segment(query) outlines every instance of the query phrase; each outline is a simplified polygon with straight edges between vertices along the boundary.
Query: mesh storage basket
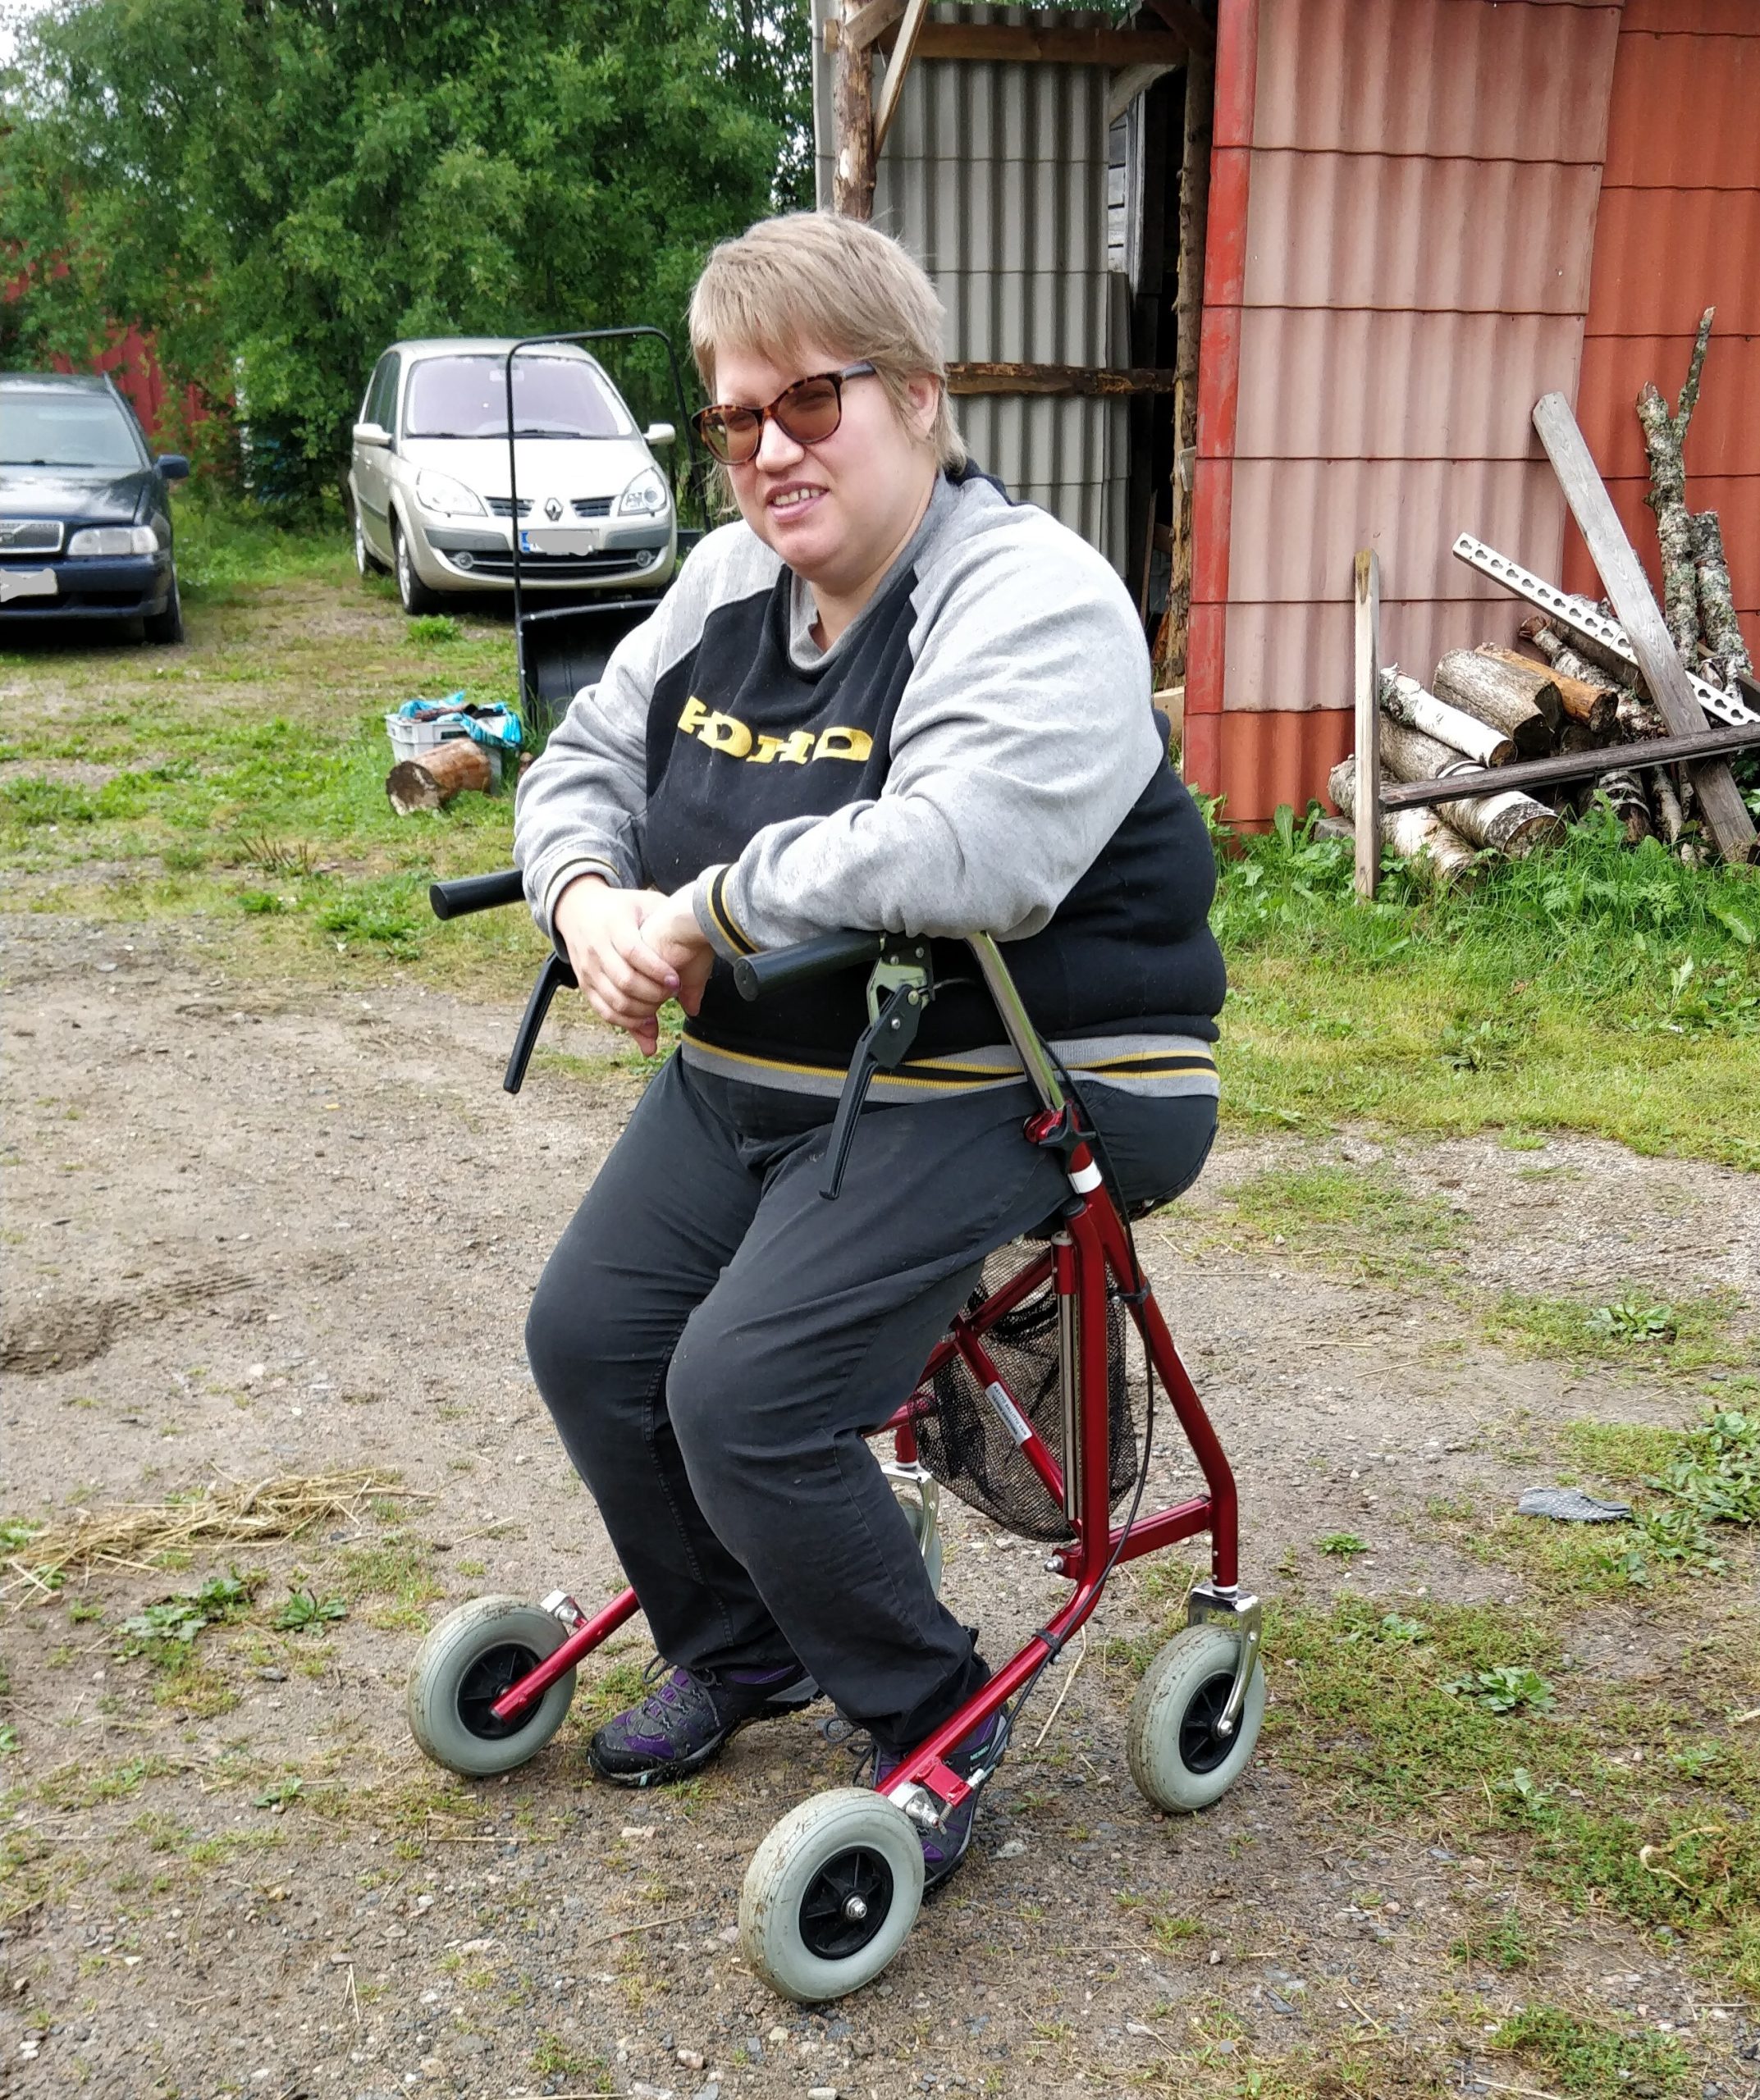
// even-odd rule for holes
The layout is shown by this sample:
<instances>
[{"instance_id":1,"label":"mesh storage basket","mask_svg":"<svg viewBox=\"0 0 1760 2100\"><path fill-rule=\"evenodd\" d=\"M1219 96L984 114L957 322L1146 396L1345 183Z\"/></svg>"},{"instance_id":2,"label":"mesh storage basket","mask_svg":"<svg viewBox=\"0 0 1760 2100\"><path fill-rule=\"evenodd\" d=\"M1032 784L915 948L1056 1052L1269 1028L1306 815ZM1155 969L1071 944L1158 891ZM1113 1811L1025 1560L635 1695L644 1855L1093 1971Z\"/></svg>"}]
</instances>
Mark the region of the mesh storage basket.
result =
<instances>
[{"instance_id":1,"label":"mesh storage basket","mask_svg":"<svg viewBox=\"0 0 1760 2100\"><path fill-rule=\"evenodd\" d=\"M943 1486L1011 1532L1025 1538L1055 1542L1072 1536L1070 1522L1019 1448L981 1383L962 1358L955 1356L935 1374L930 1385L935 1406L916 1422L920 1460ZM1050 1277L1026 1299L980 1331L979 1337L1017 1408L1063 1468L1064 1458L1058 1344L1058 1300ZM1139 1445L1126 1375L1124 1312L1114 1287L1109 1291L1108 1319L1109 1495L1115 1506L1136 1485ZM968 1317L1026 1264L1015 1249L1011 1258L975 1292L965 1309Z\"/></svg>"}]
</instances>

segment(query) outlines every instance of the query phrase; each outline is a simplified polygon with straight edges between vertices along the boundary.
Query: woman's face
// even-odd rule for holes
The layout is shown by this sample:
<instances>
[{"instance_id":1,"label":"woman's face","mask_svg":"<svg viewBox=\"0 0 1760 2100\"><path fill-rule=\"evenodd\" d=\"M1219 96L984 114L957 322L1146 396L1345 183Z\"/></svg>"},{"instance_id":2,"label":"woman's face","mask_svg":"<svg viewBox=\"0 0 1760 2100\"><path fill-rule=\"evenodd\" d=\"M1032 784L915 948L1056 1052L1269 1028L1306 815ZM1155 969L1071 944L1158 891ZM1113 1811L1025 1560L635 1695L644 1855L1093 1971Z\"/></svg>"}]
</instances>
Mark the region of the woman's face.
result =
<instances>
[{"instance_id":1,"label":"woman's face","mask_svg":"<svg viewBox=\"0 0 1760 2100\"><path fill-rule=\"evenodd\" d=\"M938 399L935 380L927 375L912 381L906 427L878 377L864 376L843 381L840 424L829 438L805 446L788 436L773 418L765 420L757 454L751 461L726 468L741 512L747 524L796 573L832 596L857 591L893 559L922 514L935 475L935 455L926 438ZM800 346L785 366L750 350L726 349L716 356L714 391L718 403L750 407L766 405L801 378L839 370L856 359L809 343Z\"/></svg>"}]
</instances>

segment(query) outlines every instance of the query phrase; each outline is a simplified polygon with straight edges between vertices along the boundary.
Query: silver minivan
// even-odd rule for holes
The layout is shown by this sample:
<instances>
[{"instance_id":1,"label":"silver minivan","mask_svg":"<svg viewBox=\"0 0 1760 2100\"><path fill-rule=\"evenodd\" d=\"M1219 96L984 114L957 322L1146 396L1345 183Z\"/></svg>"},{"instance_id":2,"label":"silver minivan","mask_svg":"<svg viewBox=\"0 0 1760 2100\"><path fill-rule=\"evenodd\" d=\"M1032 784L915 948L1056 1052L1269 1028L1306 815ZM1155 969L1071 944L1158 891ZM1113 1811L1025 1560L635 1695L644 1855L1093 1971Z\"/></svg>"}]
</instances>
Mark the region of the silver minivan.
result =
<instances>
[{"instance_id":1,"label":"silver minivan","mask_svg":"<svg viewBox=\"0 0 1760 2100\"><path fill-rule=\"evenodd\" d=\"M354 431L349 482L353 503L355 561L362 574L390 568L406 613L434 611L450 594L511 588L514 531L518 528L522 589L583 593L665 585L676 562L677 528L670 481L652 455L676 436L667 422L641 430L601 366L578 345L559 343L521 350L513 366L519 518L514 519L507 435L506 358L514 339L450 339L400 342L386 349L373 372Z\"/></svg>"}]
</instances>

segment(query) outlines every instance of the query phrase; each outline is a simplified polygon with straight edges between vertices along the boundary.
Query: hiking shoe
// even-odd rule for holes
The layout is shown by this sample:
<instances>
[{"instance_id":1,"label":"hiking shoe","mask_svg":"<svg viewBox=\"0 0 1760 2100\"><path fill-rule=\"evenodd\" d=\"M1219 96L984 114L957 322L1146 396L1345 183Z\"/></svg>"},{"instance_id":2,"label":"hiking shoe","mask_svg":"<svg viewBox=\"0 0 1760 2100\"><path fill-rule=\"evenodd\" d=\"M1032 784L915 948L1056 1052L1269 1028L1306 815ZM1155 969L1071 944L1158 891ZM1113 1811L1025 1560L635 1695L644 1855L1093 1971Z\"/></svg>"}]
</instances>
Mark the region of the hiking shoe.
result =
<instances>
[{"instance_id":1,"label":"hiking shoe","mask_svg":"<svg viewBox=\"0 0 1760 2100\"><path fill-rule=\"evenodd\" d=\"M971 1846L981 1792L981 1788L969 1794L959 1806L948 1812L940 1828L917 1828L924 1860L926 1893L947 1880L963 1860ZM944 1762L963 1778L993 1763L1005 1723L1000 1711L963 1738L948 1755ZM882 1792L905 1760L875 1749L873 1783L875 1791Z\"/></svg>"},{"instance_id":2,"label":"hiking shoe","mask_svg":"<svg viewBox=\"0 0 1760 2100\"><path fill-rule=\"evenodd\" d=\"M591 1763L599 1775L619 1785L642 1787L688 1776L711 1760L739 1729L756 1721L779 1717L807 1705L819 1696L818 1686L798 1664L769 1671L730 1673L711 1678L676 1666L666 1673L664 1659L657 1659L649 1674L653 1687L638 1705L615 1717L596 1732L588 1748Z\"/></svg>"}]
</instances>

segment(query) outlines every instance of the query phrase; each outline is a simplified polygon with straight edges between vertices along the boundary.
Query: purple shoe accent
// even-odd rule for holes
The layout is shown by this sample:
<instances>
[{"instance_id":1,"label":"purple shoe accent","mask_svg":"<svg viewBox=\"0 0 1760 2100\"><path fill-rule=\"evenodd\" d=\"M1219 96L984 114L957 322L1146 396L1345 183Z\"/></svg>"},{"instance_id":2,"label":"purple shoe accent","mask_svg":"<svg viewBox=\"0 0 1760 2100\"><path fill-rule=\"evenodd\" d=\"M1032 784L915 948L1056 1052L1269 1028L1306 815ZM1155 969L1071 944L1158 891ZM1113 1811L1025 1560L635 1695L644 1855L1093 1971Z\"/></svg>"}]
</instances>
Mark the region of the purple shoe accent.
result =
<instances>
[{"instance_id":1,"label":"purple shoe accent","mask_svg":"<svg viewBox=\"0 0 1760 2100\"><path fill-rule=\"evenodd\" d=\"M924 1861L926 1892L948 1879L965 1858L971 1842L981 1788L971 1793L958 1807L949 1811L939 1829L919 1828L918 1834ZM999 1712L959 1741L944 1761L963 1778L992 1761L1004 1717ZM875 1791L882 1792L906 1759L875 1748L873 1782Z\"/></svg>"},{"instance_id":2,"label":"purple shoe accent","mask_svg":"<svg viewBox=\"0 0 1760 2100\"><path fill-rule=\"evenodd\" d=\"M657 1659L650 1675L653 1687L639 1704L612 1719L595 1734L589 1746L589 1760L600 1776L625 1786L642 1787L686 1777L708 1762L742 1727L795 1710L820 1695L812 1678L797 1667L717 1680L697 1676L679 1666L665 1673L664 1659Z\"/></svg>"}]
</instances>

